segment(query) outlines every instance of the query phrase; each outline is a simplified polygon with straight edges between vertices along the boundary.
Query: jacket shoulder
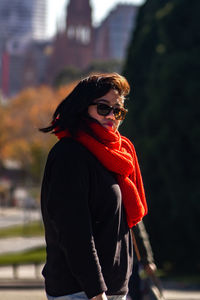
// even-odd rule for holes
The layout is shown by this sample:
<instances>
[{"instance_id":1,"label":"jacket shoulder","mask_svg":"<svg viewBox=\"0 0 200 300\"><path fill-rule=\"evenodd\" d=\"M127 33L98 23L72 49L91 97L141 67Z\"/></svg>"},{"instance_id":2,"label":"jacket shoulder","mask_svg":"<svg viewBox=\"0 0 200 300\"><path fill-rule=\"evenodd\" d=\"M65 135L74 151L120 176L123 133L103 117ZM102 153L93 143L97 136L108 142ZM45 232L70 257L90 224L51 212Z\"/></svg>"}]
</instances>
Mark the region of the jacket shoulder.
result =
<instances>
[{"instance_id":1,"label":"jacket shoulder","mask_svg":"<svg viewBox=\"0 0 200 300\"><path fill-rule=\"evenodd\" d=\"M91 152L81 144L71 138L63 138L57 142L50 151L48 157L47 162L48 164L55 163L53 162L60 163L59 162L64 164L67 163L68 165L73 164L77 164L86 166L86 164L87 166L89 161L94 160L94 158Z\"/></svg>"},{"instance_id":2,"label":"jacket shoulder","mask_svg":"<svg viewBox=\"0 0 200 300\"><path fill-rule=\"evenodd\" d=\"M74 140L71 138L63 138L60 140L54 145L49 154L51 156L63 155L72 157L78 155L88 155L88 150L82 145L78 142Z\"/></svg>"}]
</instances>

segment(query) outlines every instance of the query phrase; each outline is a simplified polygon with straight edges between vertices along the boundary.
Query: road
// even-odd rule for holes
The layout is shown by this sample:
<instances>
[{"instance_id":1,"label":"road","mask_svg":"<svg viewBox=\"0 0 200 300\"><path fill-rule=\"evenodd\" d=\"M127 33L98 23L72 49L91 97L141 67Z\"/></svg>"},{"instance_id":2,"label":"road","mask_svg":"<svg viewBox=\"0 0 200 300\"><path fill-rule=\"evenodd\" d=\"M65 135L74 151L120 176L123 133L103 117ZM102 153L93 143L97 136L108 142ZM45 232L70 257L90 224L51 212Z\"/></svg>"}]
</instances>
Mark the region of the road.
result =
<instances>
[{"instance_id":1,"label":"road","mask_svg":"<svg viewBox=\"0 0 200 300\"><path fill-rule=\"evenodd\" d=\"M28 223L32 221L41 220L41 214L39 209L28 209L28 210L17 208L4 208L0 207L0 228L3 228L11 226L23 224Z\"/></svg>"},{"instance_id":2,"label":"road","mask_svg":"<svg viewBox=\"0 0 200 300\"><path fill-rule=\"evenodd\" d=\"M12 208L0 208L0 228L4 228L12 226L19 225L31 222L38 220L41 220L41 214L39 210L28 210L26 211L22 209ZM0 242L0 254L7 253L22 251L31 249L32 248L43 246L45 245L45 241L44 237L26 237L20 236L22 237L7 238L1 239Z\"/></svg>"},{"instance_id":3,"label":"road","mask_svg":"<svg viewBox=\"0 0 200 300\"><path fill-rule=\"evenodd\" d=\"M17 237L13 238L9 238L1 239L0 244L0 254L6 253L19 252L26 250L30 250L30 249L38 247L45 246L45 241L44 237Z\"/></svg>"},{"instance_id":4,"label":"road","mask_svg":"<svg viewBox=\"0 0 200 300\"><path fill-rule=\"evenodd\" d=\"M165 295L166 300L200 300L200 291L188 291L172 290L168 290L170 291L165 291L164 295Z\"/></svg>"},{"instance_id":5,"label":"road","mask_svg":"<svg viewBox=\"0 0 200 300\"><path fill-rule=\"evenodd\" d=\"M25 289L21 290L17 289L7 290L2 289L4 290L0 290L0 299L5 300L46 300L45 293L43 289ZM165 296L166 300L200 300L200 290L199 292L191 291L183 291L171 290L165 292Z\"/></svg>"},{"instance_id":6,"label":"road","mask_svg":"<svg viewBox=\"0 0 200 300\"><path fill-rule=\"evenodd\" d=\"M34 290L28 289L21 290L17 289L7 290L2 289L4 290L0 290L0 299L3 300L44 300L48 299L46 298L44 290L38 289L32 289Z\"/></svg>"}]
</instances>

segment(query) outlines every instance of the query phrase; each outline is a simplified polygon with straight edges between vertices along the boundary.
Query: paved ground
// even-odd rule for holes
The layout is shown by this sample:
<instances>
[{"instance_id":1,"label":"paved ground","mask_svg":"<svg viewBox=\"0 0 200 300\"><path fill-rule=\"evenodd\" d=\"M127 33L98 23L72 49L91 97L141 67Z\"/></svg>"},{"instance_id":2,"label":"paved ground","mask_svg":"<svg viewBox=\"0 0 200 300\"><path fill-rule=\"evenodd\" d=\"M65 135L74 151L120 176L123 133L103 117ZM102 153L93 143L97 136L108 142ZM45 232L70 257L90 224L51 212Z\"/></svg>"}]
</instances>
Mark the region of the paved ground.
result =
<instances>
[{"instance_id":1,"label":"paved ground","mask_svg":"<svg viewBox=\"0 0 200 300\"><path fill-rule=\"evenodd\" d=\"M200 291L183 291L175 290L171 290L169 291L165 291L164 295L165 295L166 300L200 300Z\"/></svg>"},{"instance_id":2,"label":"paved ground","mask_svg":"<svg viewBox=\"0 0 200 300\"><path fill-rule=\"evenodd\" d=\"M0 228L4 228L10 226L28 223L28 222L33 221L40 220L41 218L41 214L39 209L28 209L28 210L17 208L4 208L0 207Z\"/></svg>"},{"instance_id":3,"label":"paved ground","mask_svg":"<svg viewBox=\"0 0 200 300\"><path fill-rule=\"evenodd\" d=\"M31 210L25 211L21 209L14 208L10 208L4 209L0 208L0 228L4 228L6 227L13 226L26 223L33 221L40 220L41 216L40 211L36 210ZM0 239L0 254L7 253L22 251L31 249L32 248L43 246L45 245L45 241L44 237L16 237L14 238L10 238Z\"/></svg>"},{"instance_id":4,"label":"paved ground","mask_svg":"<svg viewBox=\"0 0 200 300\"><path fill-rule=\"evenodd\" d=\"M46 298L45 293L43 289L22 289L24 290L18 289L14 289L10 290L2 289L4 290L0 290L0 299L3 300L46 300ZM170 290L172 291L166 291L165 294L166 300L200 300L200 292L182 291Z\"/></svg>"},{"instance_id":5,"label":"paved ground","mask_svg":"<svg viewBox=\"0 0 200 300\"><path fill-rule=\"evenodd\" d=\"M14 238L9 238L1 239L0 242L0 254L7 253L17 252L31 249L32 248L43 246L45 245L45 241L44 237L30 237L32 238L24 237L18 237Z\"/></svg>"},{"instance_id":6,"label":"paved ground","mask_svg":"<svg viewBox=\"0 0 200 300\"><path fill-rule=\"evenodd\" d=\"M33 265L28 265L26 266L20 266L17 271L18 278L18 282L13 281L13 271L12 267L0 267L0 300L46 300L46 298L43 286L43 280L41 275L41 271L44 265L40 265L37 270ZM25 211L20 209L4 209L0 208L0 228L21 224L41 219L40 211L34 210ZM26 238L21 237L17 238L1 239L0 242L0 254L6 252L10 252L26 250L37 246L41 246L45 244L43 237ZM164 292L166 300L200 300L200 291L192 290L182 290L181 288L172 286L167 286ZM36 279L36 275L38 276Z\"/></svg>"},{"instance_id":7,"label":"paved ground","mask_svg":"<svg viewBox=\"0 0 200 300\"><path fill-rule=\"evenodd\" d=\"M0 290L0 299L3 300L46 300L45 292L43 290L39 289L29 289L21 290L17 289L13 289L11 290Z\"/></svg>"},{"instance_id":8,"label":"paved ground","mask_svg":"<svg viewBox=\"0 0 200 300\"><path fill-rule=\"evenodd\" d=\"M30 265L18 266L16 270L17 274L17 277L22 280L33 279L38 278L43 279L41 272L43 268L43 264L42 264L38 266L32 265ZM14 275L14 271L12 266L6 266L2 267L1 265L0 270L0 288L2 283L3 282L7 281L8 283L13 279Z\"/></svg>"}]
</instances>

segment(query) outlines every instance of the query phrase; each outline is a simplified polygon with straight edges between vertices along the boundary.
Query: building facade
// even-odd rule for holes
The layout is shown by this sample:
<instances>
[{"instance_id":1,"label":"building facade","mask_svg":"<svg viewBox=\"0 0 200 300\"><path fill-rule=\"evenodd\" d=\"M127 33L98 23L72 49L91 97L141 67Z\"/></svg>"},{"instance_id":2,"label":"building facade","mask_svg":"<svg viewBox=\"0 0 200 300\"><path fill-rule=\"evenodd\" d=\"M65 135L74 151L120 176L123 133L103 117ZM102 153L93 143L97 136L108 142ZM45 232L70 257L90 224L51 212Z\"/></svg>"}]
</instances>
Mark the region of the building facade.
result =
<instances>
[{"instance_id":1,"label":"building facade","mask_svg":"<svg viewBox=\"0 0 200 300\"><path fill-rule=\"evenodd\" d=\"M46 0L14 0L10 1L4 0L0 0L0 39L5 39L10 40L8 39L14 38L25 37L33 39L44 39L46 32L46 14L47 4Z\"/></svg>"},{"instance_id":2,"label":"building facade","mask_svg":"<svg viewBox=\"0 0 200 300\"><path fill-rule=\"evenodd\" d=\"M48 82L52 83L53 78L65 67L74 67L79 69L83 69L87 67L93 58L93 35L92 16L92 12L91 5L89 0L70 0L67 6L66 13L66 18L64 30L60 32L58 32L56 36L52 46L53 50L52 56L49 65L48 78Z\"/></svg>"},{"instance_id":3,"label":"building facade","mask_svg":"<svg viewBox=\"0 0 200 300\"><path fill-rule=\"evenodd\" d=\"M46 0L14 0L10 1L2 0L0 2L0 84L2 92L5 96L14 94L21 88L21 81L24 59L24 55L31 42L34 40L40 40L45 38L46 30Z\"/></svg>"},{"instance_id":4,"label":"building facade","mask_svg":"<svg viewBox=\"0 0 200 300\"><path fill-rule=\"evenodd\" d=\"M60 73L65 69L74 68L86 72L92 63L107 62L114 60L123 61L134 28L138 10L138 6L125 4L120 4L114 8L101 24L95 28L92 24L92 10L90 0L69 0L66 9L66 14L65 23L57 33L53 40L44 41L45 33L46 12L47 0L12 0L12 2L7 0L0 0L0 7L0 88L3 95L8 96L12 96L25 87L38 85L42 83L52 84Z\"/></svg>"},{"instance_id":5,"label":"building facade","mask_svg":"<svg viewBox=\"0 0 200 300\"><path fill-rule=\"evenodd\" d=\"M53 44L53 53L48 74L50 75L51 79L55 77L59 72L65 68L74 67L83 70L87 68L93 61L101 61L103 62L113 60L121 61L124 59L132 31L134 28L138 10L138 6L133 5L121 4L114 8L102 23L95 29L92 25L92 20L91 16L92 14L90 2L89 0L70 0L68 6L67 5L65 31L58 33ZM50 84L53 80L49 80Z\"/></svg>"},{"instance_id":6,"label":"building facade","mask_svg":"<svg viewBox=\"0 0 200 300\"><path fill-rule=\"evenodd\" d=\"M114 8L104 21L100 25L100 26L95 29L94 55L95 59L106 60L114 59L119 60L123 60L125 56L128 45L130 40L131 34L134 29L136 19L138 10L138 6L125 4L120 4L115 8Z\"/></svg>"}]
</instances>

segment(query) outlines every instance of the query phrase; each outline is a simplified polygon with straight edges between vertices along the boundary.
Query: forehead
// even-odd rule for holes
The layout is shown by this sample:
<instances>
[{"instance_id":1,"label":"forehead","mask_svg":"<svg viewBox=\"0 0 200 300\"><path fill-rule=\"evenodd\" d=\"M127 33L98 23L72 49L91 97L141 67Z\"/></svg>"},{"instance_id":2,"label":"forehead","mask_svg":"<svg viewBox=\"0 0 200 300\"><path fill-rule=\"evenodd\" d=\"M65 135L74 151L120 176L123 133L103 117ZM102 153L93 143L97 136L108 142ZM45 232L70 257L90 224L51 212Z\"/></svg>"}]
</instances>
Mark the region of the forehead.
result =
<instances>
[{"instance_id":1,"label":"forehead","mask_svg":"<svg viewBox=\"0 0 200 300\"><path fill-rule=\"evenodd\" d=\"M124 97L119 95L118 91L113 89L111 90L107 93L101 97L97 99L95 99L95 102L102 102L109 103L111 105L117 104L122 105L124 102Z\"/></svg>"}]
</instances>

